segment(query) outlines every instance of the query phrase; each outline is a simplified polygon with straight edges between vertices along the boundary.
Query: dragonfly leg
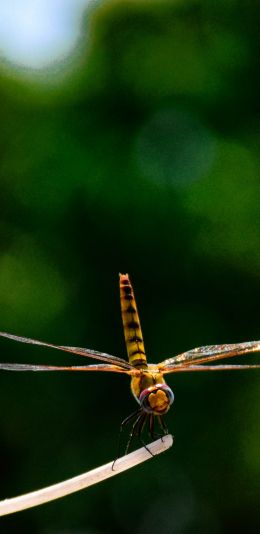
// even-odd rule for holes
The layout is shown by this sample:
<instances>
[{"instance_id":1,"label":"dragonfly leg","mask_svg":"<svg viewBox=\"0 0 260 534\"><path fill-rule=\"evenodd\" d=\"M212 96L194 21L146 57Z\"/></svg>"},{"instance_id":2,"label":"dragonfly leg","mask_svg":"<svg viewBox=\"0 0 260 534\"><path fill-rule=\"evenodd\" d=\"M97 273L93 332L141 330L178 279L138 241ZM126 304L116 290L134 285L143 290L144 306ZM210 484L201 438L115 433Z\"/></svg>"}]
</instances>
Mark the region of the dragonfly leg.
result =
<instances>
[{"instance_id":1,"label":"dragonfly leg","mask_svg":"<svg viewBox=\"0 0 260 534\"><path fill-rule=\"evenodd\" d=\"M154 415L152 414L150 414L149 419L149 432L151 436L152 439L155 440L154 425Z\"/></svg>"},{"instance_id":2,"label":"dragonfly leg","mask_svg":"<svg viewBox=\"0 0 260 534\"><path fill-rule=\"evenodd\" d=\"M123 429L125 425L126 425L134 418L138 415L142 413L142 411L140 407L139 409L134 412L125 418L121 423L120 427L120 431L121 433Z\"/></svg>"},{"instance_id":3,"label":"dragonfly leg","mask_svg":"<svg viewBox=\"0 0 260 534\"><path fill-rule=\"evenodd\" d=\"M164 433L164 435L167 435L168 433L168 429L163 418L160 416L158 416L158 421L160 426Z\"/></svg>"},{"instance_id":4,"label":"dragonfly leg","mask_svg":"<svg viewBox=\"0 0 260 534\"><path fill-rule=\"evenodd\" d=\"M142 411L141 412L137 417L137 418L132 427L126 447L125 451L125 455L127 454L132 441L134 436L138 435L139 436L140 435L140 431L144 422L144 415Z\"/></svg>"},{"instance_id":5,"label":"dragonfly leg","mask_svg":"<svg viewBox=\"0 0 260 534\"><path fill-rule=\"evenodd\" d=\"M142 412L141 412L134 423L130 434L129 437L125 452L125 454L127 454L130 446L134 437L138 437L140 440L144 448L148 451L151 456L154 456L148 447L145 442L141 437L141 434L147 420L147 414Z\"/></svg>"},{"instance_id":6,"label":"dragonfly leg","mask_svg":"<svg viewBox=\"0 0 260 534\"><path fill-rule=\"evenodd\" d=\"M149 432L152 439L154 440L158 438L162 438L162 433L156 432L154 431L155 417L153 414L150 414L149 419ZM168 434L168 430L161 416L158 416L157 415L160 428L163 430L163 435L164 435Z\"/></svg>"},{"instance_id":7,"label":"dragonfly leg","mask_svg":"<svg viewBox=\"0 0 260 534\"><path fill-rule=\"evenodd\" d=\"M142 438L141 435L143 431L145 425L147 421L148 416L145 412L143 415L143 418L139 420L136 430L135 434L140 440L145 449L152 455L150 456L154 456L148 447L145 442Z\"/></svg>"},{"instance_id":8,"label":"dragonfly leg","mask_svg":"<svg viewBox=\"0 0 260 534\"><path fill-rule=\"evenodd\" d=\"M140 408L128 416L121 422L120 427L118 438L117 450L117 454L116 457L113 462L112 469L113 471L116 460L120 457L120 452L121 438L123 429L129 422L140 414L141 414L141 410Z\"/></svg>"}]
</instances>

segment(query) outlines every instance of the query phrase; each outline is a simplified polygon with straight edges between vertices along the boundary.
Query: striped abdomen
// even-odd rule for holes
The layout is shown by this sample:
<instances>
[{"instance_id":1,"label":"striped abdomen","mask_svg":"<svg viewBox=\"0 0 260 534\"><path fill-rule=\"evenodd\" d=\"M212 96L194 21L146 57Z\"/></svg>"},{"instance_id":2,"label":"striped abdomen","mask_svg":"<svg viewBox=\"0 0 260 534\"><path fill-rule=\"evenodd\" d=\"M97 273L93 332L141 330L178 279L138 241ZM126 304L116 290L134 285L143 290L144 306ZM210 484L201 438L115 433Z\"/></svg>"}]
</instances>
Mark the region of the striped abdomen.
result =
<instances>
[{"instance_id":1,"label":"striped abdomen","mask_svg":"<svg viewBox=\"0 0 260 534\"><path fill-rule=\"evenodd\" d=\"M126 344L129 362L137 368L147 368L147 363L144 346L141 328L133 290L128 274L120 274L120 292L121 310Z\"/></svg>"}]
</instances>

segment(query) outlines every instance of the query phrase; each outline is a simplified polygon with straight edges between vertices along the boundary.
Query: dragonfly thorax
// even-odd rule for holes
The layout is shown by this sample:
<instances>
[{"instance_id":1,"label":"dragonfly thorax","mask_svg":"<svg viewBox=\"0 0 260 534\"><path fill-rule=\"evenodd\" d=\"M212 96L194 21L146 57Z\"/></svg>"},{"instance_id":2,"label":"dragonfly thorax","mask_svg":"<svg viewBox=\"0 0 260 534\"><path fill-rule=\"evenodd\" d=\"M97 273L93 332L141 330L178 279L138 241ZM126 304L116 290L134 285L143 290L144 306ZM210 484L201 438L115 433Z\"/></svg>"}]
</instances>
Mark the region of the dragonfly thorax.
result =
<instances>
[{"instance_id":1,"label":"dragonfly thorax","mask_svg":"<svg viewBox=\"0 0 260 534\"><path fill-rule=\"evenodd\" d=\"M140 395L138 401L139 399L140 404L144 411L151 414L160 415L167 413L170 407L174 400L174 395L170 387L166 384L156 384L152 386L143 390Z\"/></svg>"}]
</instances>

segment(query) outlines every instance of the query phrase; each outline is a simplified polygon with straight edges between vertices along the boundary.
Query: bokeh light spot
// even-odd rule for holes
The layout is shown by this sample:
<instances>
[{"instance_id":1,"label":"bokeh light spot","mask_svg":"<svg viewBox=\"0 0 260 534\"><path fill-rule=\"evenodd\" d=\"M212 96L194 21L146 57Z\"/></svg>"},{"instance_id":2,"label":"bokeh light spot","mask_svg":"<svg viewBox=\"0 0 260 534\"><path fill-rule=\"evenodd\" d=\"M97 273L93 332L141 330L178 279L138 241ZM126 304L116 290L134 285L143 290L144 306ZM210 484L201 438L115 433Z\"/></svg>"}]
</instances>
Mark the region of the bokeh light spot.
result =
<instances>
[{"instance_id":1,"label":"bokeh light spot","mask_svg":"<svg viewBox=\"0 0 260 534\"><path fill-rule=\"evenodd\" d=\"M139 168L144 176L160 185L165 185L184 186L205 176L213 162L215 150L215 141L212 133L196 119L187 113L179 110L170 109L158 112L147 122L139 135L136 150L136 157Z\"/></svg>"},{"instance_id":2,"label":"bokeh light spot","mask_svg":"<svg viewBox=\"0 0 260 534\"><path fill-rule=\"evenodd\" d=\"M47 68L55 62L63 61L74 49L81 35L81 25L84 11L90 2L89 0L14 0L11 2L5 0L0 3L0 39L1 55L5 60L19 68L32 69L37 70Z\"/></svg>"}]
</instances>

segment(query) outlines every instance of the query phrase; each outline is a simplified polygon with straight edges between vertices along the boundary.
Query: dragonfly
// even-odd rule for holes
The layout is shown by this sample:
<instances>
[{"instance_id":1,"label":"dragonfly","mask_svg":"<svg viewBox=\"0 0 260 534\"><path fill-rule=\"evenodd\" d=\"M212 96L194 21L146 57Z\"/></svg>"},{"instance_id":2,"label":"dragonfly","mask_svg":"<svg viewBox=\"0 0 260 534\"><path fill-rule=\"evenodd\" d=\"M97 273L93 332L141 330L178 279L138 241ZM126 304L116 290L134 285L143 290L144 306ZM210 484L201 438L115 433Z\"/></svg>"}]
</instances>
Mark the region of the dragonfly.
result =
<instances>
[{"instance_id":1,"label":"dragonfly","mask_svg":"<svg viewBox=\"0 0 260 534\"><path fill-rule=\"evenodd\" d=\"M54 371L87 372L96 371L126 374L131 378L131 391L138 404L138 409L124 420L121 425L120 430L128 423L132 421L132 427L126 450L126 454L133 436L140 436L146 424L148 424L148 431L152 439L155 439L154 423L158 423L163 435L169 433L164 420L164 416L169 410L174 400L174 393L165 380L164 375L172 373L185 372L190 372L246 370L260 368L260 364L216 364L217 361L260 351L260 341L254 341L231 344L201 346L166 359L158 364L148 363L147 359L136 301L132 285L128 274L119 274L121 311L128 361L116 356L85 348L57 345L25 337L21 337L5 332L0 332L0 336L23 343L43 346L103 362L88 365L64 366L14 363L0 363L0 370L11 371Z\"/></svg>"}]
</instances>

